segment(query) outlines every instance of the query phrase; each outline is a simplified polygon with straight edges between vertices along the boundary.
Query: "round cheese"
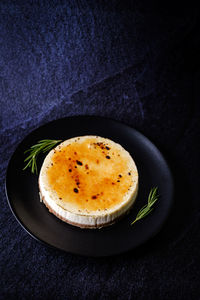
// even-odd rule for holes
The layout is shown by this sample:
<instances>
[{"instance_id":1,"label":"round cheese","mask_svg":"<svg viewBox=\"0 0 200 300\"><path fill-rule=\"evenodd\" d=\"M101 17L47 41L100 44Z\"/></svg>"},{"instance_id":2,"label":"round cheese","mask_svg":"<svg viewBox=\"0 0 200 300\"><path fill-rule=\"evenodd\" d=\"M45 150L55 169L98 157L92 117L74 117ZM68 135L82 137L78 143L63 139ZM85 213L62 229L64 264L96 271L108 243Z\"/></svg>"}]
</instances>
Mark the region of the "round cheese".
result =
<instances>
[{"instance_id":1,"label":"round cheese","mask_svg":"<svg viewBox=\"0 0 200 300\"><path fill-rule=\"evenodd\" d=\"M119 144L109 139L97 136L81 136L68 139L49 152L44 161L39 176L39 182L40 198L50 211L56 216L67 223L83 228L100 228L112 224L118 219L130 210L136 198L138 190L138 172L134 161L130 154Z\"/></svg>"}]
</instances>

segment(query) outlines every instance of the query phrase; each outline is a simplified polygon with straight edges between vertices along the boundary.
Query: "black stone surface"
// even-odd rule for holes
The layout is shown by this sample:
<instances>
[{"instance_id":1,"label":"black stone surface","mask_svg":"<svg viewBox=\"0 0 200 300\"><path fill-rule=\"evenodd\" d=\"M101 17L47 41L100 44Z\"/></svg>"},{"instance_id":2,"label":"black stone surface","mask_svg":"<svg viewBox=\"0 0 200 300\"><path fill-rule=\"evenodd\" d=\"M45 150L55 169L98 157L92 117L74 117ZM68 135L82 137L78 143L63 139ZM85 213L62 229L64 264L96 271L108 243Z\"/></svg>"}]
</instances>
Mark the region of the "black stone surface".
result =
<instances>
[{"instance_id":1,"label":"black stone surface","mask_svg":"<svg viewBox=\"0 0 200 300\"><path fill-rule=\"evenodd\" d=\"M163 299L200 299L199 284L200 271L199 254L200 243L199 164L200 110L199 35L199 11L193 2L185 4L179 1L176 5L168 1L160 3L156 1L65 1L21 1L1 0L0 5L0 134L1 147L0 164L1 193L0 228L0 251L1 299ZM67 116L86 114L111 117L127 124L139 130L155 143L168 160L175 179L175 203L171 214L162 231L151 241L136 251L111 258L96 259L77 256L47 248L33 240L16 222L7 204L4 188L5 175L8 161L17 145L30 131L51 120Z\"/></svg>"}]
</instances>

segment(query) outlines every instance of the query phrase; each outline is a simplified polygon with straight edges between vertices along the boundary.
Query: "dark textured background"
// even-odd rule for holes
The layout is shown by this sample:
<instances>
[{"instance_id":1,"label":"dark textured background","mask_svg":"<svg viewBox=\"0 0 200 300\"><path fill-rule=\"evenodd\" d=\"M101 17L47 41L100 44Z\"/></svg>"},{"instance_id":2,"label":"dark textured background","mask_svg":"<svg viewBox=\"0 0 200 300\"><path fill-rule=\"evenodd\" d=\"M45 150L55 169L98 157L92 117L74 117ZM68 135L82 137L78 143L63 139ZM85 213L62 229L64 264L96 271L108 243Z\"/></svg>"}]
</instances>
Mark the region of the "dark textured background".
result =
<instances>
[{"instance_id":1,"label":"dark textured background","mask_svg":"<svg viewBox=\"0 0 200 300\"><path fill-rule=\"evenodd\" d=\"M200 13L192 2L185 4L180 2L176 5L168 1L131 1L118 2L113 1L20 1L0 0L0 7L0 137L1 141L0 170L1 187L0 210L0 299L181 299L200 299L199 285L200 271L200 240L199 165L200 107L199 44L200 40L199 19ZM152 140L165 155L171 167L175 181L175 200L172 212L165 226L155 238L139 249L116 257L96 259L77 256L50 249L33 240L20 226L14 218L7 204L4 189L5 174L8 161L17 144L29 133L40 125L57 118L80 114L107 116L126 123L139 130Z\"/></svg>"}]
</instances>

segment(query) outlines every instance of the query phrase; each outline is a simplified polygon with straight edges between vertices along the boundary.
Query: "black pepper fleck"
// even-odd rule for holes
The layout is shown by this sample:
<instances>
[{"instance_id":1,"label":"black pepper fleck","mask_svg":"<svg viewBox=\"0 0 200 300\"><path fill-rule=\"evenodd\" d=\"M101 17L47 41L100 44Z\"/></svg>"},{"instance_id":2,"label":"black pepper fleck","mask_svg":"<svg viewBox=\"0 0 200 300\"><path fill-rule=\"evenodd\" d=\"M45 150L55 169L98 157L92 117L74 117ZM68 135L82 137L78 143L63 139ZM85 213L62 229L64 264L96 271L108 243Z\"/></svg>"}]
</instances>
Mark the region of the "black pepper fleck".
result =
<instances>
[{"instance_id":1,"label":"black pepper fleck","mask_svg":"<svg viewBox=\"0 0 200 300\"><path fill-rule=\"evenodd\" d=\"M109 159L110 159L110 156L107 155L106 158Z\"/></svg>"},{"instance_id":2,"label":"black pepper fleck","mask_svg":"<svg viewBox=\"0 0 200 300\"><path fill-rule=\"evenodd\" d=\"M76 188L74 188L74 192L77 193L78 193L78 189Z\"/></svg>"},{"instance_id":3,"label":"black pepper fleck","mask_svg":"<svg viewBox=\"0 0 200 300\"><path fill-rule=\"evenodd\" d=\"M111 150L110 149L107 145L106 148L107 150Z\"/></svg>"},{"instance_id":4,"label":"black pepper fleck","mask_svg":"<svg viewBox=\"0 0 200 300\"><path fill-rule=\"evenodd\" d=\"M69 172L72 172L71 168L70 170L69 168Z\"/></svg>"},{"instance_id":5,"label":"black pepper fleck","mask_svg":"<svg viewBox=\"0 0 200 300\"><path fill-rule=\"evenodd\" d=\"M82 162L81 162L77 160L76 161L78 165L83 165Z\"/></svg>"}]
</instances>

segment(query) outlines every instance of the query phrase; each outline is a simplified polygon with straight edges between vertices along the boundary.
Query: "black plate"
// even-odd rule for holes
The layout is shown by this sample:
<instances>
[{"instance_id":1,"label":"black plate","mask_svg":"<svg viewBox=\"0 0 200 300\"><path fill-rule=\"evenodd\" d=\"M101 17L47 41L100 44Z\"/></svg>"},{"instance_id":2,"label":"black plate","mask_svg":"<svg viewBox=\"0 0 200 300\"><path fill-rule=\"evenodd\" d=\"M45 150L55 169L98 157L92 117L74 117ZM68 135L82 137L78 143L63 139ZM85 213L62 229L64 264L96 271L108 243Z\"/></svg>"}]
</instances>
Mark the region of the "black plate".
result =
<instances>
[{"instance_id":1,"label":"black plate","mask_svg":"<svg viewBox=\"0 0 200 300\"><path fill-rule=\"evenodd\" d=\"M160 230L168 215L172 202L173 186L172 175L166 162L159 150L143 135L134 129L116 121L106 118L87 116L76 116L57 120L49 123L33 131L23 140L14 153L8 165L6 180L6 192L9 205L14 215L21 225L30 235L38 240L62 250L73 253L90 256L105 256L117 254L133 249L148 240ZM30 170L22 171L24 164L24 151L41 139L60 139L64 140L73 137L83 135L97 135L108 138L119 143L131 154L137 165L139 174L139 193L135 204L130 214L125 217L117 223L111 226L100 229L81 229L65 223L60 220L52 214L48 212L47 208L39 201L37 176L31 174ZM145 204L150 190L154 186L158 186L160 197L155 209L148 217L130 226L131 221L135 218L139 208ZM44 157L39 161L38 167L40 168Z\"/></svg>"}]
</instances>

